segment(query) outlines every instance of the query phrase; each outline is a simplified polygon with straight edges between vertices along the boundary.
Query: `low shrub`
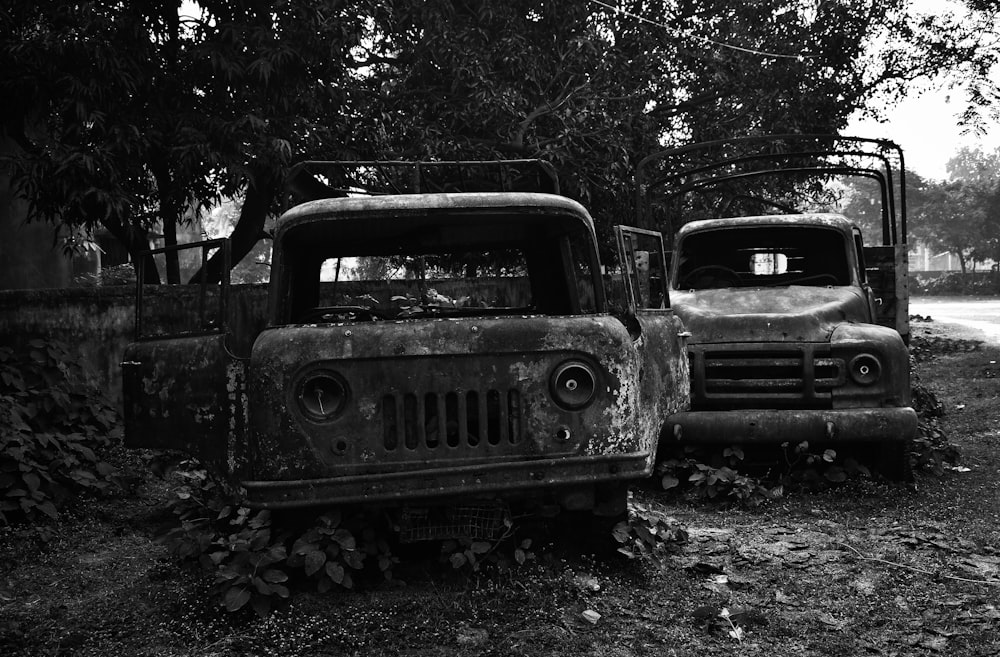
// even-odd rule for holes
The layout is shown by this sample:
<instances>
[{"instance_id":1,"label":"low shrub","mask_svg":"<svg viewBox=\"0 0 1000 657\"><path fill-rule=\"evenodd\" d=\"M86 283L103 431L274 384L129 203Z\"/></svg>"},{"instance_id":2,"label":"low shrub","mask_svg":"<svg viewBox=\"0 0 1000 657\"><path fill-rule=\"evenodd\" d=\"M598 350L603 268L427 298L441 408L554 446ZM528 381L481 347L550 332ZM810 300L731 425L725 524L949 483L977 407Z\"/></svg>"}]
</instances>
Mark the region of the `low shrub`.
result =
<instances>
[{"instance_id":1,"label":"low shrub","mask_svg":"<svg viewBox=\"0 0 1000 657\"><path fill-rule=\"evenodd\" d=\"M969 272L965 274L954 272L935 277L923 276L917 274L910 277L910 295L945 296L988 296L1000 293L1000 273L988 271L986 272Z\"/></svg>"},{"instance_id":2,"label":"low shrub","mask_svg":"<svg viewBox=\"0 0 1000 657\"><path fill-rule=\"evenodd\" d=\"M0 347L0 490L4 491L0 504L0 524L56 518L61 508L82 493L104 491L115 485L116 469L102 459L102 453L119 440L118 415L103 394L90 383L63 344L36 339L26 343L23 349Z\"/></svg>"},{"instance_id":3,"label":"low shrub","mask_svg":"<svg viewBox=\"0 0 1000 657\"><path fill-rule=\"evenodd\" d=\"M256 511L229 503L229 494L204 471L195 466L173 473L183 481L170 505L177 521L162 532L158 540L183 562L194 565L213 577L212 593L227 610L233 612L249 607L262 617L268 614L276 602L291 597L292 587L311 588L323 593L335 588L354 589L356 575L364 570L377 573L384 579L391 580L393 567L398 562L385 538L389 531L382 519L359 514L347 516L335 509L316 515L275 517L267 510Z\"/></svg>"}]
</instances>

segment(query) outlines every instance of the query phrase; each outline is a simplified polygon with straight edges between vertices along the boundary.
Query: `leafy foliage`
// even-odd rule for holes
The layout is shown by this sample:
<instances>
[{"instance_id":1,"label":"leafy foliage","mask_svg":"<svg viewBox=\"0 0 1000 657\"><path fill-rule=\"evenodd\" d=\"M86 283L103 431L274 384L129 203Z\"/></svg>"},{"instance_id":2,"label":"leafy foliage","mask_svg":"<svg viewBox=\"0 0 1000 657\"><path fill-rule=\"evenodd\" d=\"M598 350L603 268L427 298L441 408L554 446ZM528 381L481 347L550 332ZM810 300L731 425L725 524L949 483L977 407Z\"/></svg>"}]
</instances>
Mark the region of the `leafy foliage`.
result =
<instances>
[{"instance_id":1,"label":"leafy foliage","mask_svg":"<svg viewBox=\"0 0 1000 657\"><path fill-rule=\"evenodd\" d=\"M651 0L619 12L603 3L513 1L287 2L202 1L193 15L181 15L181 3L122 3L105 0L76 4L12 0L0 12L0 92L8 101L0 111L0 122L19 147L7 163L31 205L31 217L93 228L102 223L136 252L153 223L160 222L169 243L175 225L190 219L189 200L206 209L224 196L243 199L234 235L234 264L260 240L266 216L282 206L278 188L292 160L541 157L557 165L565 192L591 208L606 239L611 218L631 213L631 180L637 160L667 145L748 134L838 131L856 109L870 109L874 98L894 99L910 84L946 72L972 90L973 110L991 107L997 88L990 69L999 56L995 41L996 9L988 3L968 4L963 13L925 17L903 0L850 0L814 3Z\"/></svg>"},{"instance_id":2,"label":"leafy foliage","mask_svg":"<svg viewBox=\"0 0 1000 657\"><path fill-rule=\"evenodd\" d=\"M114 486L116 469L102 459L101 452L111 447L118 438L117 414L100 392L87 381L81 368L70 356L65 346L59 343L35 339L28 341L23 349L0 347L0 492L0 524L22 521L34 522L44 517L55 519L60 509L72 501L81 492L99 493Z\"/></svg>"},{"instance_id":3,"label":"leafy foliage","mask_svg":"<svg viewBox=\"0 0 1000 657\"><path fill-rule=\"evenodd\" d=\"M494 567L498 573L508 573L513 568L535 560L537 554L532 550L533 538L524 538L518 541L508 541L513 536L512 525L508 520L507 531L497 540L477 540L469 538L448 539L442 542L440 554L442 560L446 560L453 569L476 573L488 565Z\"/></svg>"},{"instance_id":4,"label":"leafy foliage","mask_svg":"<svg viewBox=\"0 0 1000 657\"><path fill-rule=\"evenodd\" d=\"M179 523L168 528L159 538L182 561L197 565L214 578L212 593L229 612L236 612L248 606L261 616L267 615L277 601L289 598L293 585L311 584L320 593L336 588L355 588L355 576L370 565L385 579L392 580L392 568L398 562L385 538L387 530L363 515L347 517L335 509L312 518L305 528L293 521L277 522L268 510L255 511L228 503L229 495L203 470L197 468L177 472L185 481L170 505Z\"/></svg>"},{"instance_id":5,"label":"leafy foliage","mask_svg":"<svg viewBox=\"0 0 1000 657\"><path fill-rule=\"evenodd\" d=\"M655 512L651 507L633 500L630 505L631 511L629 520L618 523L613 530L614 539L621 545L617 551L630 559L642 559L662 568L668 564L670 556L676 553L678 547L688 541L688 531L680 524Z\"/></svg>"},{"instance_id":6,"label":"leafy foliage","mask_svg":"<svg viewBox=\"0 0 1000 657\"><path fill-rule=\"evenodd\" d=\"M737 446L723 448L720 458L713 459L705 450L688 447L684 448L683 453L662 460L657 464L656 471L661 488L668 491L691 490L696 497L711 500L731 499L746 506L754 507L782 496L784 490L780 485L769 487L759 479L740 474L737 469L744 456L743 450ZM718 467L707 464L701 460L714 461Z\"/></svg>"}]
</instances>

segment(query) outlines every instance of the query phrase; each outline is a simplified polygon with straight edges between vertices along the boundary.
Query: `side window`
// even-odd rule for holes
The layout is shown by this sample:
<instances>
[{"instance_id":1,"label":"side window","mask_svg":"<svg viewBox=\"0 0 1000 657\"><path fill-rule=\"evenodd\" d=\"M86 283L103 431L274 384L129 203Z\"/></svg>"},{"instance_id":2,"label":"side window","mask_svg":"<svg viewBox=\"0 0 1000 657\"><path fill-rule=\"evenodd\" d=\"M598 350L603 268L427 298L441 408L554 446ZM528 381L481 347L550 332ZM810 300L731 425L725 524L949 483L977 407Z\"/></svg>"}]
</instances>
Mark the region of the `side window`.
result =
<instances>
[{"instance_id":1,"label":"side window","mask_svg":"<svg viewBox=\"0 0 1000 657\"><path fill-rule=\"evenodd\" d=\"M621 273L630 302L630 308L634 310L647 309L661 309L669 306L667 291L667 274L665 254L661 233L628 227L618 226L616 232Z\"/></svg>"}]
</instances>

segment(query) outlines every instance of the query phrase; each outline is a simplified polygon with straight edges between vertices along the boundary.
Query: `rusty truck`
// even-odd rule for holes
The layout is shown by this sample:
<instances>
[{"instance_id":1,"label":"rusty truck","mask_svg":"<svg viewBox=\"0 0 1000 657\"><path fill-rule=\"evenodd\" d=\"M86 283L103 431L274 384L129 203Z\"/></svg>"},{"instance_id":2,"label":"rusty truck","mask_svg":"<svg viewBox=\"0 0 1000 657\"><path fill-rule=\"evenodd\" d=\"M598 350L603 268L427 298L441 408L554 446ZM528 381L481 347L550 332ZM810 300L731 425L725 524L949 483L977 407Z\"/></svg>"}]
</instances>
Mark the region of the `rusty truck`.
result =
<instances>
[{"instance_id":1,"label":"rusty truck","mask_svg":"<svg viewBox=\"0 0 1000 657\"><path fill-rule=\"evenodd\" d=\"M908 444L917 427L909 379L905 188L902 151L890 141L820 135L778 135L724 140L687 145L650 156L639 165L639 207L645 223L658 223L669 237L671 304L691 334L687 345L691 376L691 407L669 417L666 441L681 445L850 445L889 478L911 478ZM873 179L881 197L880 222L864 235L861 227L843 215L814 211L816 194L828 193L831 180ZM795 203L807 199L814 205L803 209Z\"/></svg>"},{"instance_id":2,"label":"rusty truck","mask_svg":"<svg viewBox=\"0 0 1000 657\"><path fill-rule=\"evenodd\" d=\"M665 419L688 406L689 385L683 326L668 304L664 250L659 233L621 226L615 229L619 264L601 264L593 219L582 205L560 194L552 167L535 160L473 163L305 162L290 175L292 206L276 221L265 319L238 319L249 303L237 300L225 274L221 285L202 284L189 328L177 329L177 307L160 308L141 283L137 291L137 335L123 362L126 445L186 450L219 473L243 504L271 510L361 503L399 510L402 530L417 538L495 531L500 514L513 506L547 514L563 509L615 520L625 514L627 485L650 475ZM204 259L229 247L223 240L186 246Z\"/></svg>"}]
</instances>

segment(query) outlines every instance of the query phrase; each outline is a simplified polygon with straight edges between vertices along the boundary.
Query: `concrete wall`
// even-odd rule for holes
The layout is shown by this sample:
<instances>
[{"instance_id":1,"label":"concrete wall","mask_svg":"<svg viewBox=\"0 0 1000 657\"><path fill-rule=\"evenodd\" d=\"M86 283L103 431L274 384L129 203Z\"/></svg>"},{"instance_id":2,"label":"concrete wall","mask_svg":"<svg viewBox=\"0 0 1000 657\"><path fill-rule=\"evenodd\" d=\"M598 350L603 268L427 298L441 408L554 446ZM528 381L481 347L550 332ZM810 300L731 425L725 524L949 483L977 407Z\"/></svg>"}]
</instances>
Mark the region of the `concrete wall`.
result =
<instances>
[{"instance_id":1,"label":"concrete wall","mask_svg":"<svg viewBox=\"0 0 1000 657\"><path fill-rule=\"evenodd\" d=\"M57 340L64 343L98 385L105 389L112 400L121 400L120 364L125 347L134 339L135 286L109 286L105 287L0 291L0 344L16 347L34 338ZM261 285L234 286L231 298L231 314L242 322L262 325L266 303L266 287ZM177 312L196 315L199 288L192 286L159 286L147 288L146 301L154 309L167 306Z\"/></svg>"},{"instance_id":2,"label":"concrete wall","mask_svg":"<svg viewBox=\"0 0 1000 657\"><path fill-rule=\"evenodd\" d=\"M121 401L120 365L125 347L134 340L135 302L135 286L106 286L100 287L32 290L0 290L0 345L18 346L36 337L63 342L97 383L106 390L112 400ZM176 330L196 326L200 286L181 285L173 286L146 286L144 293L144 326L172 327ZM267 284L248 284L231 286L227 322L234 335L228 346L238 355L248 356L254 337L266 326ZM479 280L474 286L460 280L426 285L454 298L471 295L476 298L498 300L504 305L524 305L525 291L523 286L508 280ZM404 285L379 291L387 305L392 294L417 294L416 282L407 281ZM340 283L337 290L343 294L361 293L364 283Z\"/></svg>"}]
</instances>

